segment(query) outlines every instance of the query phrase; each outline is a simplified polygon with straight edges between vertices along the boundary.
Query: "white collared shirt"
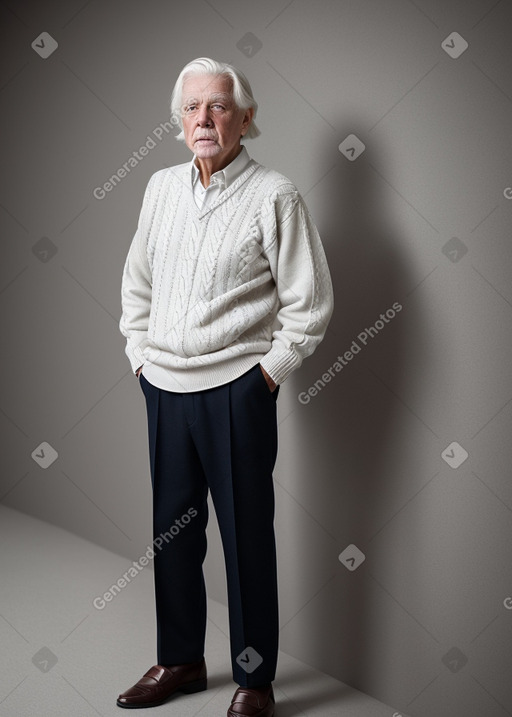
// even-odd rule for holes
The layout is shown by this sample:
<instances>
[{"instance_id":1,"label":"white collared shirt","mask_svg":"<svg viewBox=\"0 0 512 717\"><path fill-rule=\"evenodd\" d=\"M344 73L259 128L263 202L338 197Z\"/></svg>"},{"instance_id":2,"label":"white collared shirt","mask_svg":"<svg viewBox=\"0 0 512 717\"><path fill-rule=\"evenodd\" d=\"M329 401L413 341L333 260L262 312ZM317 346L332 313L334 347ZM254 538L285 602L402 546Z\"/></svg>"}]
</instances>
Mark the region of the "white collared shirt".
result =
<instances>
[{"instance_id":1,"label":"white collared shirt","mask_svg":"<svg viewBox=\"0 0 512 717\"><path fill-rule=\"evenodd\" d=\"M191 162L191 179L193 196L196 205L200 210L208 207L216 200L221 193L241 175L251 161L251 159L245 146L242 145L242 149L236 157L227 166L211 175L209 186L205 188L200 179L200 172L195 162L196 156L195 154Z\"/></svg>"}]
</instances>

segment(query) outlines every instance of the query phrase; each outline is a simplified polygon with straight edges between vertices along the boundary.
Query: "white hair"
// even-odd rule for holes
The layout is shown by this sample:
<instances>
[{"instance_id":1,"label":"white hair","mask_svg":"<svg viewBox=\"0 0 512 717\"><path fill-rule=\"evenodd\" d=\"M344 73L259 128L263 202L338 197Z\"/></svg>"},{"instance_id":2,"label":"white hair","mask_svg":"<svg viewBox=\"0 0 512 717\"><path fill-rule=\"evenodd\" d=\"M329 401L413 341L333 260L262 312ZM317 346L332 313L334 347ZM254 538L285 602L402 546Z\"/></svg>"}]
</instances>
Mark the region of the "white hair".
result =
<instances>
[{"instance_id":1,"label":"white hair","mask_svg":"<svg viewBox=\"0 0 512 717\"><path fill-rule=\"evenodd\" d=\"M183 83L185 78L192 75L203 75L226 76L231 79L233 99L238 108L245 110L250 108L254 109L253 121L256 115L258 105L254 98L250 84L246 77L240 70L229 64L216 61L206 57L202 57L191 61L181 71L177 79L172 93L170 102L171 118L174 123L180 127L180 132L175 138L184 142L184 136L182 118L182 99ZM260 131L252 120L244 137L250 139L260 135Z\"/></svg>"}]
</instances>

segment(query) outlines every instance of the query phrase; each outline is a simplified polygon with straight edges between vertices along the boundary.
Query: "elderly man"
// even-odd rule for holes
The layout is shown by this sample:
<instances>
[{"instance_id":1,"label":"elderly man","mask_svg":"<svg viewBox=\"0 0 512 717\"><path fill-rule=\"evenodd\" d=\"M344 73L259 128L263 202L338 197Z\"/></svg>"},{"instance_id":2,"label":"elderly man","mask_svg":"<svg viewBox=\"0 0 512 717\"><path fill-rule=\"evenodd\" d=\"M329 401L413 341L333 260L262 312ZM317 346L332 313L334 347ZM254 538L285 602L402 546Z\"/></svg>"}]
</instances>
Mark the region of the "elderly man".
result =
<instances>
[{"instance_id":1,"label":"elderly man","mask_svg":"<svg viewBox=\"0 0 512 717\"><path fill-rule=\"evenodd\" d=\"M231 717L271 717L275 711L273 690L278 648L278 603L274 516L273 470L277 451L276 403L280 385L321 342L333 309L332 283L319 235L299 191L286 177L252 160L239 140L260 135L254 123L257 106L245 75L232 66L201 57L185 65L177 80L170 105L183 131L179 136L193 153L192 161L155 172L147 185L137 229L127 256L122 279L122 315L119 327L127 341L126 352L146 401L153 502L154 559L158 662L132 687L118 697L117 704L128 709L159 705L176 693L190 693L207 689L205 658L206 596L202 565L206 554L207 497L210 490L222 538L227 578L232 674L238 686L227 714Z\"/></svg>"}]
</instances>

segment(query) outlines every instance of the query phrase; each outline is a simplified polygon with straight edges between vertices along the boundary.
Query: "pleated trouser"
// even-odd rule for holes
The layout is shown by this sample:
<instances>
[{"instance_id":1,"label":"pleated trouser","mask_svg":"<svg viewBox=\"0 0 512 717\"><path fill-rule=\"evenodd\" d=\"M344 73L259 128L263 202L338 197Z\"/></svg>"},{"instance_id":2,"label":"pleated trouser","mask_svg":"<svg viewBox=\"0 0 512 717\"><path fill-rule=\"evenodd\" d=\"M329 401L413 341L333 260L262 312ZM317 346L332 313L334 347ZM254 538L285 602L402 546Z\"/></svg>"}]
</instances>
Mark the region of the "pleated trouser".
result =
<instances>
[{"instance_id":1,"label":"pleated trouser","mask_svg":"<svg viewBox=\"0 0 512 717\"><path fill-rule=\"evenodd\" d=\"M278 647L278 601L274 514L273 470L277 453L277 389L272 394L257 363L252 369L230 383L207 390L187 393L169 392L154 386L141 373L139 380L146 402L153 503L154 562L158 663L163 665L182 664L199 660L204 656L206 629L206 592L202 566L207 550L206 528L208 517L207 495L210 490L222 539L227 579L232 673L234 681L242 686L253 687L271 682L275 676Z\"/></svg>"}]
</instances>

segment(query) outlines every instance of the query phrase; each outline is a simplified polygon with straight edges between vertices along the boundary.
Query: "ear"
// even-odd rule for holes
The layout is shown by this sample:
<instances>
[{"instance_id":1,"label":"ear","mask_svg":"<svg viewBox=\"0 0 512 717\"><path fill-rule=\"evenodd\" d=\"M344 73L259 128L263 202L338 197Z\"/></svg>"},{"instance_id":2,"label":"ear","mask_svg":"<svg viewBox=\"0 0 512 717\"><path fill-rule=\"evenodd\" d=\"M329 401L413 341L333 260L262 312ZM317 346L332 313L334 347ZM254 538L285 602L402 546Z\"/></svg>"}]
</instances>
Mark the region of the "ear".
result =
<instances>
[{"instance_id":1,"label":"ear","mask_svg":"<svg viewBox=\"0 0 512 717\"><path fill-rule=\"evenodd\" d=\"M244 116L242 121L241 132L242 137L248 130L254 115L254 108L251 107L245 110Z\"/></svg>"}]
</instances>

